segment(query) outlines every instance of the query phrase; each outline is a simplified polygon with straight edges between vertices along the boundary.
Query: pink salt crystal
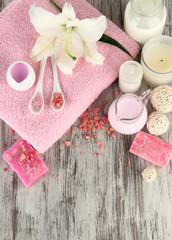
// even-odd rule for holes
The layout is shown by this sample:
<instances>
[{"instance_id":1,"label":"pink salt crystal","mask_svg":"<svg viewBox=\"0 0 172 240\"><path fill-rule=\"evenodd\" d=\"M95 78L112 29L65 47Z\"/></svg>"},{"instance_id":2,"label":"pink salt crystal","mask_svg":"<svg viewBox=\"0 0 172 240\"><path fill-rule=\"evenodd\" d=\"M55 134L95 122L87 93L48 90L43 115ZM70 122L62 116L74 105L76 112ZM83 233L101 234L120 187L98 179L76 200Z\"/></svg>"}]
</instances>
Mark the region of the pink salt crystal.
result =
<instances>
[{"instance_id":1,"label":"pink salt crystal","mask_svg":"<svg viewBox=\"0 0 172 240\"><path fill-rule=\"evenodd\" d=\"M66 132L66 134L69 134L71 130L71 128L69 128Z\"/></svg>"},{"instance_id":2,"label":"pink salt crystal","mask_svg":"<svg viewBox=\"0 0 172 240\"><path fill-rule=\"evenodd\" d=\"M64 144L67 148L68 147L71 145L71 141L65 141Z\"/></svg>"},{"instance_id":3,"label":"pink salt crystal","mask_svg":"<svg viewBox=\"0 0 172 240\"><path fill-rule=\"evenodd\" d=\"M165 168L168 162L172 156L172 145L164 141L157 137L151 135L142 131L139 131L136 136L133 142L129 151L134 154L158 166Z\"/></svg>"},{"instance_id":4,"label":"pink salt crystal","mask_svg":"<svg viewBox=\"0 0 172 240\"><path fill-rule=\"evenodd\" d=\"M91 138L89 137L91 136L87 135L84 137L88 140Z\"/></svg>"},{"instance_id":5,"label":"pink salt crystal","mask_svg":"<svg viewBox=\"0 0 172 240\"><path fill-rule=\"evenodd\" d=\"M79 145L76 145L76 148L79 149Z\"/></svg>"},{"instance_id":6,"label":"pink salt crystal","mask_svg":"<svg viewBox=\"0 0 172 240\"><path fill-rule=\"evenodd\" d=\"M101 155L102 154L98 153L97 156L100 157Z\"/></svg>"},{"instance_id":7,"label":"pink salt crystal","mask_svg":"<svg viewBox=\"0 0 172 240\"><path fill-rule=\"evenodd\" d=\"M101 141L99 139L97 142L97 145L100 145L101 143Z\"/></svg>"},{"instance_id":8,"label":"pink salt crystal","mask_svg":"<svg viewBox=\"0 0 172 240\"><path fill-rule=\"evenodd\" d=\"M101 144L100 149L103 150L105 149L103 144L102 146Z\"/></svg>"},{"instance_id":9,"label":"pink salt crystal","mask_svg":"<svg viewBox=\"0 0 172 240\"><path fill-rule=\"evenodd\" d=\"M2 145L0 148L1 149L5 148L5 145Z\"/></svg>"},{"instance_id":10,"label":"pink salt crystal","mask_svg":"<svg viewBox=\"0 0 172 240\"><path fill-rule=\"evenodd\" d=\"M107 103L107 101L103 101L102 104L102 105L106 105Z\"/></svg>"},{"instance_id":11,"label":"pink salt crystal","mask_svg":"<svg viewBox=\"0 0 172 240\"><path fill-rule=\"evenodd\" d=\"M60 149L60 152L63 152L63 149Z\"/></svg>"},{"instance_id":12,"label":"pink salt crystal","mask_svg":"<svg viewBox=\"0 0 172 240\"><path fill-rule=\"evenodd\" d=\"M13 171L15 171L26 187L29 187L36 181L49 171L49 169L45 165L43 161L39 156L38 154L35 155L33 153L37 152L33 149L31 145L26 142L26 141L22 139L18 141L13 145L13 146L4 152L3 157L10 166L11 167ZM26 149L25 153L22 153L23 149L20 145L24 145L25 150ZM33 158L29 159L31 154L33 154L34 156ZM16 150L18 151L13 151Z\"/></svg>"},{"instance_id":13,"label":"pink salt crystal","mask_svg":"<svg viewBox=\"0 0 172 240\"><path fill-rule=\"evenodd\" d=\"M61 108L62 104L63 106L63 98L61 93L54 93L53 96L52 104L53 106L54 107L58 109Z\"/></svg>"},{"instance_id":14,"label":"pink salt crystal","mask_svg":"<svg viewBox=\"0 0 172 240\"><path fill-rule=\"evenodd\" d=\"M118 95L118 91L114 91L113 94L114 95Z\"/></svg>"},{"instance_id":15,"label":"pink salt crystal","mask_svg":"<svg viewBox=\"0 0 172 240\"><path fill-rule=\"evenodd\" d=\"M94 153L94 156L97 156L97 153Z\"/></svg>"},{"instance_id":16,"label":"pink salt crystal","mask_svg":"<svg viewBox=\"0 0 172 240\"><path fill-rule=\"evenodd\" d=\"M84 152L81 152L81 155L84 155Z\"/></svg>"},{"instance_id":17,"label":"pink salt crystal","mask_svg":"<svg viewBox=\"0 0 172 240\"><path fill-rule=\"evenodd\" d=\"M14 130L11 128L10 127L9 132L12 134L14 134Z\"/></svg>"}]
</instances>

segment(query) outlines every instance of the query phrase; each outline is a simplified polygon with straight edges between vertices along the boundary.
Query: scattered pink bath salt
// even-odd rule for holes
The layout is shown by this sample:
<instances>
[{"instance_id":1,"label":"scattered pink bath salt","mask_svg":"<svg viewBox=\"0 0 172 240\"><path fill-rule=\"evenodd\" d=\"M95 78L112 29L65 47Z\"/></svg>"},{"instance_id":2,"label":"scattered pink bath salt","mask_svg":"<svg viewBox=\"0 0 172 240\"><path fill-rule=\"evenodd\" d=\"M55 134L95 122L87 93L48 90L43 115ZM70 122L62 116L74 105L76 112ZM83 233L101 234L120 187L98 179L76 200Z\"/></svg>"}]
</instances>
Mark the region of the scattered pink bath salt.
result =
<instances>
[{"instance_id":1,"label":"scattered pink bath salt","mask_svg":"<svg viewBox=\"0 0 172 240\"><path fill-rule=\"evenodd\" d=\"M84 155L84 152L81 152L81 155Z\"/></svg>"},{"instance_id":2,"label":"scattered pink bath salt","mask_svg":"<svg viewBox=\"0 0 172 240\"><path fill-rule=\"evenodd\" d=\"M9 132L12 134L14 134L14 130L11 128L10 127Z\"/></svg>"},{"instance_id":3,"label":"scattered pink bath salt","mask_svg":"<svg viewBox=\"0 0 172 240\"><path fill-rule=\"evenodd\" d=\"M41 94L41 93L38 92L33 100L31 105L33 110L37 110L36 111L40 110L40 109L42 106L43 102L43 98Z\"/></svg>"},{"instance_id":4,"label":"scattered pink bath salt","mask_svg":"<svg viewBox=\"0 0 172 240\"><path fill-rule=\"evenodd\" d=\"M113 94L114 95L118 95L118 91L114 91Z\"/></svg>"},{"instance_id":5,"label":"scattered pink bath salt","mask_svg":"<svg viewBox=\"0 0 172 240\"><path fill-rule=\"evenodd\" d=\"M104 177L107 177L109 175L105 174L104 173Z\"/></svg>"},{"instance_id":6,"label":"scattered pink bath salt","mask_svg":"<svg viewBox=\"0 0 172 240\"><path fill-rule=\"evenodd\" d=\"M5 145L1 145L0 149L6 148L5 147Z\"/></svg>"},{"instance_id":7,"label":"scattered pink bath salt","mask_svg":"<svg viewBox=\"0 0 172 240\"><path fill-rule=\"evenodd\" d=\"M120 158L116 159L119 161L122 159Z\"/></svg>"},{"instance_id":8,"label":"scattered pink bath salt","mask_svg":"<svg viewBox=\"0 0 172 240\"><path fill-rule=\"evenodd\" d=\"M38 152L34 150L31 145L26 142L26 141L22 139L18 141L14 144L14 145L4 152L3 157L10 166L11 167L13 171L15 171L26 187L29 187L36 181L46 173L49 171L49 170L37 153Z\"/></svg>"},{"instance_id":9,"label":"scattered pink bath salt","mask_svg":"<svg viewBox=\"0 0 172 240\"><path fill-rule=\"evenodd\" d=\"M54 93L53 95L52 106L57 109L60 109L62 107L63 103L63 98L61 93Z\"/></svg>"},{"instance_id":10,"label":"scattered pink bath salt","mask_svg":"<svg viewBox=\"0 0 172 240\"><path fill-rule=\"evenodd\" d=\"M76 145L76 148L79 149L79 145Z\"/></svg>"},{"instance_id":11,"label":"scattered pink bath salt","mask_svg":"<svg viewBox=\"0 0 172 240\"><path fill-rule=\"evenodd\" d=\"M67 163L70 165L68 166L71 166L71 162Z\"/></svg>"},{"instance_id":12,"label":"scattered pink bath salt","mask_svg":"<svg viewBox=\"0 0 172 240\"><path fill-rule=\"evenodd\" d=\"M111 128L109 123L107 114L102 113L102 112L104 108L107 103L107 101L103 101L102 106L98 107L100 106L93 107L90 109L88 109L79 117L80 121L78 128L85 133L84 136L84 138L87 134L92 133L93 137L96 138L97 138L97 136L96 132L102 130L106 131L105 132L104 134L106 137L111 134L113 138L116 138L114 129Z\"/></svg>"},{"instance_id":13,"label":"scattered pink bath salt","mask_svg":"<svg viewBox=\"0 0 172 240\"><path fill-rule=\"evenodd\" d=\"M131 165L131 161L128 161L128 164Z\"/></svg>"},{"instance_id":14,"label":"scattered pink bath salt","mask_svg":"<svg viewBox=\"0 0 172 240\"><path fill-rule=\"evenodd\" d=\"M11 140L13 144L14 143L17 141L14 139Z\"/></svg>"},{"instance_id":15,"label":"scattered pink bath salt","mask_svg":"<svg viewBox=\"0 0 172 240\"><path fill-rule=\"evenodd\" d=\"M101 145L101 141L99 139L97 142L97 145Z\"/></svg>"},{"instance_id":16,"label":"scattered pink bath salt","mask_svg":"<svg viewBox=\"0 0 172 240\"><path fill-rule=\"evenodd\" d=\"M68 147L71 145L71 141L65 141L64 144L67 148Z\"/></svg>"},{"instance_id":17,"label":"scattered pink bath salt","mask_svg":"<svg viewBox=\"0 0 172 240\"><path fill-rule=\"evenodd\" d=\"M96 155L99 157L101 157L101 154L99 153Z\"/></svg>"},{"instance_id":18,"label":"scattered pink bath salt","mask_svg":"<svg viewBox=\"0 0 172 240\"><path fill-rule=\"evenodd\" d=\"M102 150L106 149L104 147L104 145L100 145L100 149Z\"/></svg>"},{"instance_id":19,"label":"scattered pink bath salt","mask_svg":"<svg viewBox=\"0 0 172 240\"><path fill-rule=\"evenodd\" d=\"M116 137L115 133L113 133L110 135L114 138L116 138Z\"/></svg>"},{"instance_id":20,"label":"scattered pink bath salt","mask_svg":"<svg viewBox=\"0 0 172 240\"><path fill-rule=\"evenodd\" d=\"M97 100L96 100L92 103L96 105L98 102Z\"/></svg>"},{"instance_id":21,"label":"scattered pink bath salt","mask_svg":"<svg viewBox=\"0 0 172 240\"><path fill-rule=\"evenodd\" d=\"M5 173L7 170L7 168L4 168Z\"/></svg>"},{"instance_id":22,"label":"scattered pink bath salt","mask_svg":"<svg viewBox=\"0 0 172 240\"><path fill-rule=\"evenodd\" d=\"M56 178L56 174L55 175L54 173L53 178Z\"/></svg>"},{"instance_id":23,"label":"scattered pink bath salt","mask_svg":"<svg viewBox=\"0 0 172 240\"><path fill-rule=\"evenodd\" d=\"M108 102L107 101L103 101L102 104L103 106L107 104Z\"/></svg>"},{"instance_id":24,"label":"scattered pink bath salt","mask_svg":"<svg viewBox=\"0 0 172 240\"><path fill-rule=\"evenodd\" d=\"M84 137L88 140L91 138L89 137L91 136L87 135Z\"/></svg>"},{"instance_id":25,"label":"scattered pink bath salt","mask_svg":"<svg viewBox=\"0 0 172 240\"><path fill-rule=\"evenodd\" d=\"M60 152L63 152L63 149L60 149Z\"/></svg>"},{"instance_id":26,"label":"scattered pink bath salt","mask_svg":"<svg viewBox=\"0 0 172 240\"><path fill-rule=\"evenodd\" d=\"M71 128L69 128L66 132L66 134L69 134L71 130Z\"/></svg>"},{"instance_id":27,"label":"scattered pink bath salt","mask_svg":"<svg viewBox=\"0 0 172 240\"><path fill-rule=\"evenodd\" d=\"M94 156L97 156L97 153L94 153Z\"/></svg>"}]
</instances>

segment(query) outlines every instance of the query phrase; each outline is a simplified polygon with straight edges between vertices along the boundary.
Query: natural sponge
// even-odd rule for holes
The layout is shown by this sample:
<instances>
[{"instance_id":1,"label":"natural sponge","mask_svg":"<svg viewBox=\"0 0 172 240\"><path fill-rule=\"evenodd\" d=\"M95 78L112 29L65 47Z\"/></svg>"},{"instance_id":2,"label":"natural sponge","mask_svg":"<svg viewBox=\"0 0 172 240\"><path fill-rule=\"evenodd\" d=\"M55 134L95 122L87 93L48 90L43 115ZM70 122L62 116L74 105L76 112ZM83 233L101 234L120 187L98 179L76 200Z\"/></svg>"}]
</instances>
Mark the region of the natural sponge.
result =
<instances>
[{"instance_id":1,"label":"natural sponge","mask_svg":"<svg viewBox=\"0 0 172 240\"><path fill-rule=\"evenodd\" d=\"M172 87L167 85L163 85L156 88L151 92L150 96L150 100L154 108L159 112L164 113L171 112L172 110Z\"/></svg>"},{"instance_id":2,"label":"natural sponge","mask_svg":"<svg viewBox=\"0 0 172 240\"><path fill-rule=\"evenodd\" d=\"M160 135L164 133L168 130L169 126L169 121L167 117L162 113L156 112L154 112L150 114L147 120L146 126L147 126L148 131L152 134L156 135L156 136Z\"/></svg>"},{"instance_id":3,"label":"natural sponge","mask_svg":"<svg viewBox=\"0 0 172 240\"><path fill-rule=\"evenodd\" d=\"M154 182L156 180L157 176L157 174L155 168L152 166L150 166L148 167L141 172L142 178L143 176L144 181L148 183L149 182Z\"/></svg>"}]
</instances>

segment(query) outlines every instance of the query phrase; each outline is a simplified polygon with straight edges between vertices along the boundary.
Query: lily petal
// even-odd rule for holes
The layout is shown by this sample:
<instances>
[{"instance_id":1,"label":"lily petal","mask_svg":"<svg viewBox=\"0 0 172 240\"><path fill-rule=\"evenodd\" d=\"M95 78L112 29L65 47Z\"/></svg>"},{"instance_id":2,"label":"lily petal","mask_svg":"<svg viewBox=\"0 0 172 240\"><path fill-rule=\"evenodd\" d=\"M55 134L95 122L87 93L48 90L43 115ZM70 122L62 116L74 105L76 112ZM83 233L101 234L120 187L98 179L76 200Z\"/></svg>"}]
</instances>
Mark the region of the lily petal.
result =
<instances>
[{"instance_id":1,"label":"lily petal","mask_svg":"<svg viewBox=\"0 0 172 240\"><path fill-rule=\"evenodd\" d=\"M84 51L84 47L82 41L80 37L76 32L72 31L66 30L66 32L61 32L61 35L58 35L57 39L56 40L56 56L57 64L60 70L65 74L73 74L73 70L75 67L77 63L77 59L75 60L73 60L72 56L75 57L81 57Z\"/></svg>"},{"instance_id":2,"label":"lily petal","mask_svg":"<svg viewBox=\"0 0 172 240\"><path fill-rule=\"evenodd\" d=\"M83 56L87 62L89 62L93 64L94 65L102 65L105 58L104 56L99 53L98 54L97 47L96 43L85 42L84 40L84 52Z\"/></svg>"},{"instance_id":3,"label":"lily petal","mask_svg":"<svg viewBox=\"0 0 172 240\"><path fill-rule=\"evenodd\" d=\"M71 4L70 2L65 2L65 3L62 10L62 15L68 19L71 19L72 20L76 18L76 15L74 9Z\"/></svg>"},{"instance_id":4,"label":"lily petal","mask_svg":"<svg viewBox=\"0 0 172 240\"><path fill-rule=\"evenodd\" d=\"M36 62L47 58L48 57L53 55L55 51L55 39L57 39L53 36L45 37L40 36L37 40L34 46L30 55L30 56L34 62L35 60Z\"/></svg>"},{"instance_id":5,"label":"lily petal","mask_svg":"<svg viewBox=\"0 0 172 240\"><path fill-rule=\"evenodd\" d=\"M33 24L37 32L42 35L54 32L56 35L56 31L60 28L62 28L61 24L62 25L65 24L67 21L63 15L61 14L56 15L42 8L38 7L34 6L36 5L31 5L30 9L29 10L29 14L31 23Z\"/></svg>"},{"instance_id":6,"label":"lily petal","mask_svg":"<svg viewBox=\"0 0 172 240\"><path fill-rule=\"evenodd\" d=\"M107 22L105 16L101 16L97 18L85 19L79 21L78 26L75 31L77 31L80 35L83 40L89 42L95 42L99 40L103 34L107 26Z\"/></svg>"},{"instance_id":7,"label":"lily petal","mask_svg":"<svg viewBox=\"0 0 172 240\"><path fill-rule=\"evenodd\" d=\"M71 46L71 52L72 56L77 57L81 57L83 55L84 51L84 47L83 42L80 36L77 32L73 31L71 33L71 38L70 40L71 44L70 48Z\"/></svg>"}]
</instances>

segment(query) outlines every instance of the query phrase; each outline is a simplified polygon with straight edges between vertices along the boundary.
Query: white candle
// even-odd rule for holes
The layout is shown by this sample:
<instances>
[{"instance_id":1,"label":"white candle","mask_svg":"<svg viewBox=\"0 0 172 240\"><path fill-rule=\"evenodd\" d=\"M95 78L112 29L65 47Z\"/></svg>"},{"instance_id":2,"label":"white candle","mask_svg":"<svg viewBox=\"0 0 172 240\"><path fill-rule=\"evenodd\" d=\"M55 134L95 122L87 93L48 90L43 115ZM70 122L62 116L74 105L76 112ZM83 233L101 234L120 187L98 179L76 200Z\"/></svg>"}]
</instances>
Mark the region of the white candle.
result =
<instances>
[{"instance_id":1,"label":"white candle","mask_svg":"<svg viewBox=\"0 0 172 240\"><path fill-rule=\"evenodd\" d=\"M172 38L168 36L159 36L153 38L147 42L144 46L142 51L141 64L143 68L144 78L143 76L144 79L148 84L152 86L156 86L170 83L172 79Z\"/></svg>"},{"instance_id":2,"label":"white candle","mask_svg":"<svg viewBox=\"0 0 172 240\"><path fill-rule=\"evenodd\" d=\"M161 35L163 31L166 19L166 8L164 5L164 1L160 0L131 0L127 5L124 16L124 27L126 32L134 39L139 43L142 45L147 41L153 37L159 35Z\"/></svg>"},{"instance_id":3,"label":"white candle","mask_svg":"<svg viewBox=\"0 0 172 240\"><path fill-rule=\"evenodd\" d=\"M127 93L135 93L140 87L143 75L143 70L141 66L138 62L134 61L126 61L121 65L119 73L119 86L122 92Z\"/></svg>"}]
</instances>

